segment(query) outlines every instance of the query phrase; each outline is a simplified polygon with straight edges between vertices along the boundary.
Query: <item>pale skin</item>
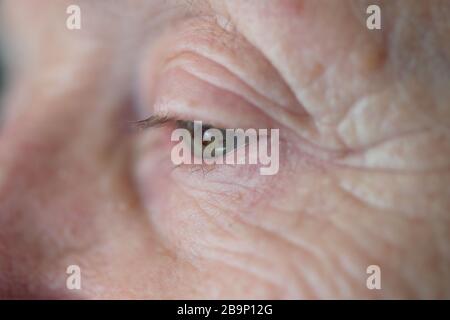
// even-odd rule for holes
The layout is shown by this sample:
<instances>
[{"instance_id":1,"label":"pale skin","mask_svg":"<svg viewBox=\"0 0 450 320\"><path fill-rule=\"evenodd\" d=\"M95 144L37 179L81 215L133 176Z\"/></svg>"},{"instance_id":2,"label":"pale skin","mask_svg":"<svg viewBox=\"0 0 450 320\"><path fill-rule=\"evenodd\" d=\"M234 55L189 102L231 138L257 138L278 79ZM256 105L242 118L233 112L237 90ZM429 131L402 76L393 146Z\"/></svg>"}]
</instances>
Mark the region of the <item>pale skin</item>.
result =
<instances>
[{"instance_id":1,"label":"pale skin","mask_svg":"<svg viewBox=\"0 0 450 320\"><path fill-rule=\"evenodd\" d=\"M11 0L2 2L2 31L6 30L8 47L14 49L10 84L3 107L0 140L0 297L17 298L390 298L450 298L450 90L450 4L446 1L388 1L379 3L383 11L382 30L368 30L365 25L368 2L362 1L172 1L52 1ZM131 122L156 113L166 113L180 120L200 120L220 128L280 128L280 171L274 176L261 176L257 166L181 166L175 169L170 160L170 125L137 133L127 129ZM82 30L70 31L65 27L67 6L76 2L82 9ZM82 269L82 290L71 291L66 288L67 266L76 264ZM381 291L366 288L368 265L379 265L382 273Z\"/></svg>"}]
</instances>

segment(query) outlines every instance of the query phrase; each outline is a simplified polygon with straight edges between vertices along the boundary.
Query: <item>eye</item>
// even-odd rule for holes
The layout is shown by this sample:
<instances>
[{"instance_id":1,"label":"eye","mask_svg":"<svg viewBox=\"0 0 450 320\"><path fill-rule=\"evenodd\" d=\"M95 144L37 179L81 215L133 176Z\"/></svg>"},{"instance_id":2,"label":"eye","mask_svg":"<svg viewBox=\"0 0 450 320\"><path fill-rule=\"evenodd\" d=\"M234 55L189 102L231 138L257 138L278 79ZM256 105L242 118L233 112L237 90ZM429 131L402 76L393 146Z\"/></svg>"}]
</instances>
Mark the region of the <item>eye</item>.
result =
<instances>
[{"instance_id":1,"label":"eye","mask_svg":"<svg viewBox=\"0 0 450 320\"><path fill-rule=\"evenodd\" d=\"M185 129L189 131L191 137L190 141L191 145L191 153L200 159L206 155L211 155L211 158L223 157L227 153L233 150L233 146L228 148L231 150L227 150L227 137L226 130L221 128L216 128L210 125L197 121L188 121L178 120L176 123L176 127ZM206 148L208 152L205 152Z\"/></svg>"},{"instance_id":2,"label":"eye","mask_svg":"<svg viewBox=\"0 0 450 320\"><path fill-rule=\"evenodd\" d=\"M164 133L171 136L171 142L177 142L176 146L172 145L172 152L177 155L183 154L183 163L190 163L201 164L203 159L205 164L234 164L236 160L239 164L245 164L245 160L247 156L252 156L249 160L251 164L256 164L256 150L259 140L259 135L255 129L226 129L213 126L209 124L205 124L201 121L197 121L179 120L176 118L165 115L154 115L146 119L139 121L133 123L133 127L140 131L150 128L165 127ZM248 149L249 146L254 148Z\"/></svg>"}]
</instances>

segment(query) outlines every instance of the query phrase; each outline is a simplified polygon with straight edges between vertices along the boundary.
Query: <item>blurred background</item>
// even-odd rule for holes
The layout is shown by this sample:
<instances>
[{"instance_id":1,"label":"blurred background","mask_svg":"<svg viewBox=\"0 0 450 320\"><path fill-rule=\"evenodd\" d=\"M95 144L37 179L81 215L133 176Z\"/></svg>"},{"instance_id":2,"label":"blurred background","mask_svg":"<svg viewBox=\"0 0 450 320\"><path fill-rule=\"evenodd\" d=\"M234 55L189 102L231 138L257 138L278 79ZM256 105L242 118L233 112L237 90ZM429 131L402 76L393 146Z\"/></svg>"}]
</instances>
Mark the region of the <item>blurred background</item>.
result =
<instances>
[{"instance_id":1,"label":"blurred background","mask_svg":"<svg viewBox=\"0 0 450 320\"><path fill-rule=\"evenodd\" d=\"M0 42L0 101L1 101L3 90L5 81L4 79L5 75L4 58L3 60L2 47Z\"/></svg>"}]
</instances>

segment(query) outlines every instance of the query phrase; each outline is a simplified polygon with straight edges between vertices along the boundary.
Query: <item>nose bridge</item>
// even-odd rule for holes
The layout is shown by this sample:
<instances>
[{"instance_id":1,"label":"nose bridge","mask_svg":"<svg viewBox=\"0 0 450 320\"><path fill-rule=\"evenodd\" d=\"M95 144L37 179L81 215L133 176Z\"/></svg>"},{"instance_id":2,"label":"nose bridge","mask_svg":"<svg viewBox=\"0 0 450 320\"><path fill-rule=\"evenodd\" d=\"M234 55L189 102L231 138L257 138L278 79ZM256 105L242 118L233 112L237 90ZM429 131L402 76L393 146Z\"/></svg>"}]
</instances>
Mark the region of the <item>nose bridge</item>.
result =
<instances>
[{"instance_id":1,"label":"nose bridge","mask_svg":"<svg viewBox=\"0 0 450 320\"><path fill-rule=\"evenodd\" d=\"M52 134L52 128L45 122L43 118L33 117L26 114L11 120L4 125L0 138L0 220L8 219L8 215L14 214L13 212L31 205L30 199L35 201L42 196L47 187L52 184L57 175L58 161L59 154L64 153L64 136L61 132L60 136Z\"/></svg>"},{"instance_id":2,"label":"nose bridge","mask_svg":"<svg viewBox=\"0 0 450 320\"><path fill-rule=\"evenodd\" d=\"M125 157L127 153L122 149L129 145L125 143L128 136L118 129L119 117L122 116L122 102L103 97L96 84L98 79L94 77L89 79L77 77L73 79L74 87L68 88L59 94L50 96L41 94L41 82L21 90L10 101L6 108L10 110L21 110L17 112L12 111L0 130L0 236L3 231L5 222L16 221L17 213L20 212L34 227L42 221L51 225L63 224L64 219L84 219L91 221L88 205L94 201L102 185L102 179L113 170L119 171L116 163L124 163L117 157Z\"/></svg>"},{"instance_id":3,"label":"nose bridge","mask_svg":"<svg viewBox=\"0 0 450 320\"><path fill-rule=\"evenodd\" d=\"M20 292L26 292L26 288L21 288L19 283L26 283L28 275L34 274L44 260L44 248L55 241L43 241L40 231L47 222L52 220L50 211L47 191L51 185L55 185L55 159L50 156L60 151L60 142L50 139L49 132L43 129L45 124L41 119L25 114L8 121L2 127L0 135L0 263L4 277L0 282L0 294L14 295Z\"/></svg>"},{"instance_id":4,"label":"nose bridge","mask_svg":"<svg viewBox=\"0 0 450 320\"><path fill-rule=\"evenodd\" d=\"M43 87L48 85L36 79L18 82L19 88L12 88L4 111L6 116L0 134L0 220L5 219L15 211L22 210L36 212L46 211L45 207L51 205L50 201L58 201L57 195L51 198L53 193L61 193L67 182L66 172L69 167L74 177L77 170L78 175L82 177L80 159L84 158L83 149L83 131L85 127L85 115L93 103L87 99L83 99L90 93L84 88L69 88L57 95L46 95ZM74 79L75 84L81 79Z\"/></svg>"},{"instance_id":5,"label":"nose bridge","mask_svg":"<svg viewBox=\"0 0 450 320\"><path fill-rule=\"evenodd\" d=\"M91 241L95 235L86 231L85 226L93 223L92 209L87 205L96 194L86 186L94 185L93 169L85 165L89 160L83 151L85 137L80 133L84 130L82 112L76 109L77 103L63 103L67 97L48 99L39 98L30 94L21 100L23 112L7 120L0 132L0 266L5 263L9 265L9 270L5 276L11 279L27 279L27 273L33 273L40 277L40 269L52 268L47 264L57 264L64 255L73 251L73 247L84 246L87 241ZM0 278L0 297L5 285ZM40 280L30 279L34 283ZM9 105L12 109L17 106Z\"/></svg>"}]
</instances>

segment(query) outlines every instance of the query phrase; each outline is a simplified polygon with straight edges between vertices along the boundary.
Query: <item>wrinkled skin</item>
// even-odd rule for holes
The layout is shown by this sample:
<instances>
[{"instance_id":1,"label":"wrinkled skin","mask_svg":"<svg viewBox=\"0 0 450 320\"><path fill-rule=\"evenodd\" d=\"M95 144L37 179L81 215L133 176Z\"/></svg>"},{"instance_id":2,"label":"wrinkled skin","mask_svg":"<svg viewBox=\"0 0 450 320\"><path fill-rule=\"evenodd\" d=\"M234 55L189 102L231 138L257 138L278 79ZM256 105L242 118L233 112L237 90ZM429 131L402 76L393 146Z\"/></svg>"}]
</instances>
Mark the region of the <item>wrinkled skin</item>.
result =
<instances>
[{"instance_id":1,"label":"wrinkled skin","mask_svg":"<svg viewBox=\"0 0 450 320\"><path fill-rule=\"evenodd\" d=\"M382 31L366 29L366 1L304 1L298 0L236 1L76 1L82 9L82 30L66 30L66 7L75 1L11 0L2 2L2 21L8 47L12 50L10 86L3 102L0 146L0 297L16 298L450 298L450 41L450 3L446 1L382 1ZM260 176L257 166L174 166L170 160L170 125L140 132L128 131L129 122L143 118L160 111L183 120L200 120L223 128L280 128L280 171L274 176ZM82 271L82 290L66 289L66 266L78 264ZM369 290L366 286L368 265L380 266L382 290Z\"/></svg>"}]
</instances>

